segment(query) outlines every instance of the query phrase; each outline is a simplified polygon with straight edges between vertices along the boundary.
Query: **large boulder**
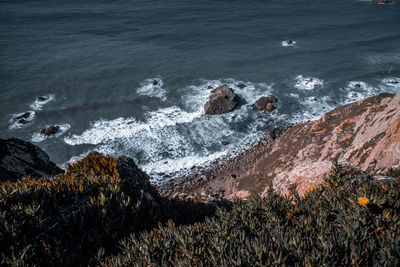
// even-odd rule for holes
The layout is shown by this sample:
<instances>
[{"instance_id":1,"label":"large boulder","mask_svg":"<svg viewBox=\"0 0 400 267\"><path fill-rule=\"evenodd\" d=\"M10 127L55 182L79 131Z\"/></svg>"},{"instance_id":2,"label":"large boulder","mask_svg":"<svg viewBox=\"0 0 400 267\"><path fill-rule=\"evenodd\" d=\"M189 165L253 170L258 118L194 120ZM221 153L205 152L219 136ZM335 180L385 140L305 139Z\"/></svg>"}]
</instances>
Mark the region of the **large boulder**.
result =
<instances>
[{"instance_id":1,"label":"large boulder","mask_svg":"<svg viewBox=\"0 0 400 267\"><path fill-rule=\"evenodd\" d=\"M231 111L238 106L239 102L239 98L233 91L233 90L226 85L222 85L224 86L220 86L213 90L209 100L205 105L204 107L206 115L207 114L214 115L227 113Z\"/></svg>"},{"instance_id":2,"label":"large boulder","mask_svg":"<svg viewBox=\"0 0 400 267\"><path fill-rule=\"evenodd\" d=\"M32 144L16 138L9 139L0 139L0 180L9 180L13 181L19 178L28 176L29 175L35 178L39 178L43 176L53 176L63 172L57 165L50 160L48 155L41 149L39 147Z\"/></svg>"}]
</instances>

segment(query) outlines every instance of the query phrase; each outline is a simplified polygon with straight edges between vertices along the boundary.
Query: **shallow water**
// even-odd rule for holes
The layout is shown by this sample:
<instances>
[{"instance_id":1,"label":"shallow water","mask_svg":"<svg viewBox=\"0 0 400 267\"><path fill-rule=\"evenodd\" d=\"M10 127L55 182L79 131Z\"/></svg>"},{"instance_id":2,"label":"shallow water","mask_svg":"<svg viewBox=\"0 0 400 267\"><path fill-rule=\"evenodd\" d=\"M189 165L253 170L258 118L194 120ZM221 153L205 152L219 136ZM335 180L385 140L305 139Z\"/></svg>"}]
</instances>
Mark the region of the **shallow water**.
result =
<instances>
[{"instance_id":1,"label":"shallow water","mask_svg":"<svg viewBox=\"0 0 400 267\"><path fill-rule=\"evenodd\" d=\"M344 0L298 1L290 0L252 1L0 1L0 8L0 131L0 138L17 137L34 142L45 150L58 165L64 166L73 159L94 150L117 155L127 155L135 158L139 165L157 179L160 175L191 167L231 153L276 125L313 119L339 105L382 92L396 92L400 87L400 26L400 1L387 5L374 4L369 1ZM227 83L246 103L231 113L219 116L206 116L202 108L210 93L209 86L215 87ZM258 97L272 93L279 98L278 113L273 115L253 111L250 106ZM47 139L39 133L42 128L54 124L61 125L62 132ZM12 118L31 110L31 121L25 125L17 124ZM289 39L294 40L295 45L285 46L282 42ZM47 101L39 102L35 99L42 95L47 97ZM248 87L240 89L236 86L242 82ZM229 145L223 146L220 141L228 141Z\"/></svg>"}]
</instances>

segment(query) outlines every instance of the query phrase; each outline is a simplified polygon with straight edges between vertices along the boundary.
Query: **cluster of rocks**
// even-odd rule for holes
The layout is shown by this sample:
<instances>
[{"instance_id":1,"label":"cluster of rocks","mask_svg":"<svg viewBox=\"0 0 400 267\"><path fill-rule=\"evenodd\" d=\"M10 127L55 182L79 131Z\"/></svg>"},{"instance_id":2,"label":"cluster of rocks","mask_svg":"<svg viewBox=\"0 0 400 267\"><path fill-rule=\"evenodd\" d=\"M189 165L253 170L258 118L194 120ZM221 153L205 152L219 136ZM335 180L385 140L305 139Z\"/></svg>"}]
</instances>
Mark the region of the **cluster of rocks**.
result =
<instances>
[{"instance_id":1,"label":"cluster of rocks","mask_svg":"<svg viewBox=\"0 0 400 267\"><path fill-rule=\"evenodd\" d=\"M12 120L12 122L17 123L21 125L24 125L32 121L32 117L36 114L32 111L27 111L29 112L23 112L25 113L15 116Z\"/></svg>"},{"instance_id":2,"label":"cluster of rocks","mask_svg":"<svg viewBox=\"0 0 400 267\"><path fill-rule=\"evenodd\" d=\"M274 103L277 103L278 101L278 100L275 96L271 95L268 96L259 98L253 105L253 109L255 110L271 112L275 109Z\"/></svg>"},{"instance_id":3,"label":"cluster of rocks","mask_svg":"<svg viewBox=\"0 0 400 267\"><path fill-rule=\"evenodd\" d=\"M35 115L35 111L28 111L14 117L12 120L13 123L16 123L20 125L25 125L32 121ZM51 136L55 135L61 131L61 127L57 125L51 125L41 130L40 129L40 133L46 136ZM37 102L42 103L43 103L49 100L49 96L44 95L42 96L38 96L36 100Z\"/></svg>"},{"instance_id":4,"label":"cluster of rocks","mask_svg":"<svg viewBox=\"0 0 400 267\"><path fill-rule=\"evenodd\" d=\"M206 103L204 107L205 113L211 115L215 115L227 113L235 109L239 105L240 101L239 97L233 90L226 85L217 87L213 90L209 99ZM278 99L272 95L267 96L259 98L253 105L253 110L265 111L272 112L275 108L274 104L278 102ZM243 83L237 85L238 88L242 89L248 87ZM223 143L223 145L227 145L227 143Z\"/></svg>"}]
</instances>

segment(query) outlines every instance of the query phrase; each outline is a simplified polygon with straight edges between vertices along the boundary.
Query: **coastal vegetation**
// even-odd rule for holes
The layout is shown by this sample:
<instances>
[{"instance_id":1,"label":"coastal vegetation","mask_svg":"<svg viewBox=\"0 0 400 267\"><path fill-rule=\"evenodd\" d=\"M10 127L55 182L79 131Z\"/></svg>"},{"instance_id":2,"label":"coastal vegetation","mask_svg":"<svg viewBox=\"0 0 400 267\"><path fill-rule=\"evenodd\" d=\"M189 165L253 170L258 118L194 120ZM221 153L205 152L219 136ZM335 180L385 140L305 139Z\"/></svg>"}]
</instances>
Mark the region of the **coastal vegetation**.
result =
<instances>
[{"instance_id":1,"label":"coastal vegetation","mask_svg":"<svg viewBox=\"0 0 400 267\"><path fill-rule=\"evenodd\" d=\"M68 167L65 173L53 179L44 178L37 180L27 177L14 182L4 181L0 183L0 231L1 265L38 265L169 266L267 266L271 265L302 266L371 266L375 265L394 266L399 265L400 251L400 171L391 170L385 179L378 180L362 172L345 170L336 163L324 183L301 198L294 190L287 196L278 195L271 187L264 197L253 196L250 200L235 200L231 203L198 203L194 201L181 201L161 198L148 181L148 176L138 170L131 160L104 156L98 153L93 153Z\"/></svg>"}]
</instances>

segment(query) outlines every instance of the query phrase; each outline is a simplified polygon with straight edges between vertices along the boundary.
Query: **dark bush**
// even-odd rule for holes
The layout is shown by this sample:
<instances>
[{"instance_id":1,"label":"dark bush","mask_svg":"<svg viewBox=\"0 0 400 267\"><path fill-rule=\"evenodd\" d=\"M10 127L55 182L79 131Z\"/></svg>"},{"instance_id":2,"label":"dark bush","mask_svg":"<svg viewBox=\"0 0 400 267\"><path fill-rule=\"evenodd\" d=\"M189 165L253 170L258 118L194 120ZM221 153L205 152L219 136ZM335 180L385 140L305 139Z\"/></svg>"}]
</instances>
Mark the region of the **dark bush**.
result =
<instances>
[{"instance_id":1,"label":"dark bush","mask_svg":"<svg viewBox=\"0 0 400 267\"><path fill-rule=\"evenodd\" d=\"M310 192L303 198L299 198L296 194L291 197L285 197L275 194L272 187L264 198L255 197L248 203L241 201L235 201L230 212L221 210L216 217L208 219L204 222L186 226L176 226L172 221L149 232L143 232L139 237L132 235L121 242L121 254L101 260L104 266L266 266L274 265L297 266L398 266L400 257L400 178L395 178L378 181L365 174L346 173L339 166L335 166L326 181L325 185Z\"/></svg>"}]
</instances>

